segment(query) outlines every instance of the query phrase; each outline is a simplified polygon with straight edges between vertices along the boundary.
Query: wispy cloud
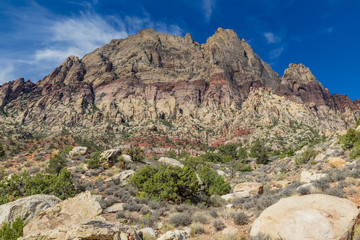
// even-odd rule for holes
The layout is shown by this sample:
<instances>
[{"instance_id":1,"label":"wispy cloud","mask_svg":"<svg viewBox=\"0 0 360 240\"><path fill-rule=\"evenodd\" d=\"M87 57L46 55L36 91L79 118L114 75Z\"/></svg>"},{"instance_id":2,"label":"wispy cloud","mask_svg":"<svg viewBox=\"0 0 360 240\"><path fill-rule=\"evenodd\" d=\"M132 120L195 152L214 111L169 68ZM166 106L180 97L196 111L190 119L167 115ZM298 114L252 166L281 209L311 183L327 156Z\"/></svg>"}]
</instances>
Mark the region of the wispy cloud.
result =
<instances>
[{"instance_id":1,"label":"wispy cloud","mask_svg":"<svg viewBox=\"0 0 360 240\"><path fill-rule=\"evenodd\" d=\"M13 41L26 46L26 50L22 49L11 49L4 58L9 59L8 64L4 65L0 68L0 84L2 83L22 76L36 81L42 78L69 56L74 55L82 58L86 53L90 52L114 39L124 38L144 28L155 28L156 31L179 35L183 34L183 30L177 25L167 24L163 22L154 21L146 13L142 16L108 16L100 15L93 11L90 6L85 7L84 11L71 16L56 15L45 8L33 2L28 7L17 9L17 11L10 7L6 10L3 9L9 17L9 23L16 26L10 35L13 39L8 39L6 43ZM6 46L0 47L0 51L5 50ZM92 4L96 4L95 0Z\"/></svg>"},{"instance_id":2,"label":"wispy cloud","mask_svg":"<svg viewBox=\"0 0 360 240\"><path fill-rule=\"evenodd\" d=\"M214 8L215 6L215 0L202 0L202 2L201 6L204 12L205 19L206 21L210 21L211 16Z\"/></svg>"},{"instance_id":3,"label":"wispy cloud","mask_svg":"<svg viewBox=\"0 0 360 240\"><path fill-rule=\"evenodd\" d=\"M283 52L285 49L285 47L283 46L280 47L275 49L271 51L270 51L269 55L269 59L274 60L280 57L280 56Z\"/></svg>"},{"instance_id":4,"label":"wispy cloud","mask_svg":"<svg viewBox=\"0 0 360 240\"><path fill-rule=\"evenodd\" d=\"M275 35L274 33L270 32L266 32L265 31L264 36L269 44L276 43L281 41L281 38Z\"/></svg>"}]
</instances>

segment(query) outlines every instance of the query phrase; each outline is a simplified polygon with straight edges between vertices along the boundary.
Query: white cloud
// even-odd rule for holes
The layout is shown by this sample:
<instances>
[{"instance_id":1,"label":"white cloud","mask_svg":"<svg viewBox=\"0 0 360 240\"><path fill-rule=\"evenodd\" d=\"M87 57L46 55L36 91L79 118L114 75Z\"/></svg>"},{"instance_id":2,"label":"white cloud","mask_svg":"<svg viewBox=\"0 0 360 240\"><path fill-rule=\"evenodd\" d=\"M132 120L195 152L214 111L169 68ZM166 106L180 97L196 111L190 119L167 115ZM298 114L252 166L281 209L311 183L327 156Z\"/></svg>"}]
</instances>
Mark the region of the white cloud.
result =
<instances>
[{"instance_id":1,"label":"white cloud","mask_svg":"<svg viewBox=\"0 0 360 240\"><path fill-rule=\"evenodd\" d=\"M0 67L0 85L10 80L15 80L14 72L14 68L13 64L9 63L8 63L1 66Z\"/></svg>"},{"instance_id":2,"label":"white cloud","mask_svg":"<svg viewBox=\"0 0 360 240\"><path fill-rule=\"evenodd\" d=\"M276 43L281 41L281 38L275 35L274 33L270 32L266 32L265 31L264 36L269 44Z\"/></svg>"},{"instance_id":3,"label":"white cloud","mask_svg":"<svg viewBox=\"0 0 360 240\"><path fill-rule=\"evenodd\" d=\"M86 54L107 43L114 39L124 38L145 28L153 28L157 31L177 35L182 35L183 31L180 27L174 24L168 24L164 22L153 21L149 15L145 12L140 16L117 16L113 15L102 16L93 11L91 5L84 6L85 11L75 15L67 16L58 15L39 5L35 2L31 2L28 6L16 8L11 5L5 5L0 9L0 13L7 15L9 24L12 24L12 32L0 33L0 50L2 53L2 59L9 59L0 65L0 83L15 79L22 77L36 81L48 74L57 66L63 62L68 56L73 55L81 58ZM22 47L13 49L7 48L6 44L13 42ZM96 0L91 3L96 4Z\"/></svg>"},{"instance_id":4,"label":"white cloud","mask_svg":"<svg viewBox=\"0 0 360 240\"><path fill-rule=\"evenodd\" d=\"M211 17L213 10L215 6L215 0L202 0L202 2L201 6L204 12L205 17L206 21L209 21Z\"/></svg>"},{"instance_id":5,"label":"white cloud","mask_svg":"<svg viewBox=\"0 0 360 240\"><path fill-rule=\"evenodd\" d=\"M279 58L281 54L282 54L285 49L283 46L282 47L274 49L275 50L270 51L269 56L270 59L273 60Z\"/></svg>"}]
</instances>

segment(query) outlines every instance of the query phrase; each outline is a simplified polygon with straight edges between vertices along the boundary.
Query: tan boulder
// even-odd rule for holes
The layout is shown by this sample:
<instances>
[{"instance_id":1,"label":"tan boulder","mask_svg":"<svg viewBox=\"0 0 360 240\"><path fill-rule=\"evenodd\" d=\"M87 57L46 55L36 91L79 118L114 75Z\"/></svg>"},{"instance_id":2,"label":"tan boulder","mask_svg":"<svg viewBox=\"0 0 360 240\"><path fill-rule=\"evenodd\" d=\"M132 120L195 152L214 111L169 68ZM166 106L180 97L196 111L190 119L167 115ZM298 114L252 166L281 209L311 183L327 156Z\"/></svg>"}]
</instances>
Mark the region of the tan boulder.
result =
<instances>
[{"instance_id":1,"label":"tan boulder","mask_svg":"<svg viewBox=\"0 0 360 240\"><path fill-rule=\"evenodd\" d=\"M310 182L319 180L327 176L327 174L323 173L316 173L304 170L304 171L301 172L301 175L300 182L305 183L310 183Z\"/></svg>"},{"instance_id":2,"label":"tan boulder","mask_svg":"<svg viewBox=\"0 0 360 240\"><path fill-rule=\"evenodd\" d=\"M278 180L280 181L275 181L271 182L271 187L274 188L284 188L291 184L291 181L283 180Z\"/></svg>"},{"instance_id":3,"label":"tan boulder","mask_svg":"<svg viewBox=\"0 0 360 240\"><path fill-rule=\"evenodd\" d=\"M175 166L175 167L177 166L182 168L185 166L182 163L175 159L164 157L162 157L157 161L165 165Z\"/></svg>"},{"instance_id":4,"label":"tan boulder","mask_svg":"<svg viewBox=\"0 0 360 240\"><path fill-rule=\"evenodd\" d=\"M66 233L70 227L73 227L79 225L84 224L92 220L104 220L98 216L102 211L100 204L96 201L94 195L93 197L89 191L80 194L74 197L75 198L70 198L58 204L43 211L32 219L25 227L23 232L25 236L29 235L48 236L52 236L56 239L65 239Z\"/></svg>"},{"instance_id":5,"label":"tan boulder","mask_svg":"<svg viewBox=\"0 0 360 240\"><path fill-rule=\"evenodd\" d=\"M169 231L164 234L157 239L159 240L189 240L190 238L190 229L181 230L177 230L178 229L170 231Z\"/></svg>"},{"instance_id":6,"label":"tan boulder","mask_svg":"<svg viewBox=\"0 0 360 240\"><path fill-rule=\"evenodd\" d=\"M296 196L282 199L277 203L265 209L252 225L250 236L254 237L261 234L272 237L274 239L301 240L307 239L308 240L330 239L347 240L351 235L359 213L359 211L356 204L346 199L336 197L328 195L318 194L310 194L312 195Z\"/></svg>"},{"instance_id":7,"label":"tan boulder","mask_svg":"<svg viewBox=\"0 0 360 240\"><path fill-rule=\"evenodd\" d=\"M115 149L110 149L105 151L101 153L100 157L102 161L102 165L106 168L112 167L117 161L117 157L121 154L121 149L117 148L113 148Z\"/></svg>"},{"instance_id":8,"label":"tan boulder","mask_svg":"<svg viewBox=\"0 0 360 240\"><path fill-rule=\"evenodd\" d=\"M328 159L328 163L329 163L331 167L335 168L339 168L345 166L346 164L346 163L345 159L344 159L340 157L332 157L334 158L330 158Z\"/></svg>"},{"instance_id":9,"label":"tan boulder","mask_svg":"<svg viewBox=\"0 0 360 240\"><path fill-rule=\"evenodd\" d=\"M257 195L263 193L263 184L255 182L245 182L236 185L233 190L233 194L234 193L236 197L245 197L245 198Z\"/></svg>"},{"instance_id":10,"label":"tan boulder","mask_svg":"<svg viewBox=\"0 0 360 240\"><path fill-rule=\"evenodd\" d=\"M72 157L84 155L86 154L88 149L86 148L88 147L84 147L78 146L80 147L74 147L69 153L70 156Z\"/></svg>"}]
</instances>

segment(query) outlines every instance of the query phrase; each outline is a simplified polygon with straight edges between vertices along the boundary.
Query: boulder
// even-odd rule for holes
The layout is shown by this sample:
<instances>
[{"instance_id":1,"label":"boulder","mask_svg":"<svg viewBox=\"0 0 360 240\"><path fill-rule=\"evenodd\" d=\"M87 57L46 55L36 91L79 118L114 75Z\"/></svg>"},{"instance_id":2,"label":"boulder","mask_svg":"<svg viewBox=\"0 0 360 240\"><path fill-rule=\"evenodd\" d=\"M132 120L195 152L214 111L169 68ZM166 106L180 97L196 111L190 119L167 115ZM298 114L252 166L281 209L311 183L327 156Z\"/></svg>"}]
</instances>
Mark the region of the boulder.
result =
<instances>
[{"instance_id":1,"label":"boulder","mask_svg":"<svg viewBox=\"0 0 360 240\"><path fill-rule=\"evenodd\" d=\"M123 203L115 203L115 204L109 207L104 210L104 213L116 213L116 212L124 210L123 205L125 204Z\"/></svg>"},{"instance_id":2,"label":"boulder","mask_svg":"<svg viewBox=\"0 0 360 240\"><path fill-rule=\"evenodd\" d=\"M176 167L177 166L182 168L185 166L182 163L175 159L164 157L162 157L157 161L165 165L168 165Z\"/></svg>"},{"instance_id":3,"label":"boulder","mask_svg":"<svg viewBox=\"0 0 360 240\"><path fill-rule=\"evenodd\" d=\"M314 159L314 161L319 162L320 162L324 160L326 156L322 153L319 153Z\"/></svg>"},{"instance_id":4,"label":"boulder","mask_svg":"<svg viewBox=\"0 0 360 240\"><path fill-rule=\"evenodd\" d=\"M74 147L69 153L70 156L73 157L77 156L84 155L86 154L88 149L86 148L88 147L84 147L78 146L80 147Z\"/></svg>"},{"instance_id":5,"label":"boulder","mask_svg":"<svg viewBox=\"0 0 360 240\"><path fill-rule=\"evenodd\" d=\"M129 155L124 154L120 155L122 156L125 162L133 162L131 156Z\"/></svg>"},{"instance_id":6,"label":"boulder","mask_svg":"<svg viewBox=\"0 0 360 240\"><path fill-rule=\"evenodd\" d=\"M115 149L110 149L105 151L100 154L100 159L102 160L102 164L105 168L109 168L113 166L117 163L117 157L120 156L121 152L121 149L119 148L113 148Z\"/></svg>"},{"instance_id":7,"label":"boulder","mask_svg":"<svg viewBox=\"0 0 360 240\"><path fill-rule=\"evenodd\" d=\"M103 220L102 218L97 216L103 211L100 205L91 194L88 190L72 198L66 200L41 212L32 219L24 228L23 232L25 237L26 235L34 236L51 236L57 239L66 239L66 234L70 228L74 228L77 226L88 223L89 221L96 220Z\"/></svg>"},{"instance_id":8,"label":"boulder","mask_svg":"<svg viewBox=\"0 0 360 240\"><path fill-rule=\"evenodd\" d=\"M264 193L263 192L263 186L261 183L253 182L245 182L236 185L233 190L233 193L236 195L234 196L239 198L242 197L246 198L260 194Z\"/></svg>"},{"instance_id":9,"label":"boulder","mask_svg":"<svg viewBox=\"0 0 360 240\"><path fill-rule=\"evenodd\" d=\"M22 198L17 200L0 206L0 225L3 223L11 223L15 221L19 217L25 221L29 221L37 214L48 208L53 206L57 204L62 200L54 196L50 195L44 195L38 194L40 195L35 195L27 197Z\"/></svg>"},{"instance_id":10,"label":"boulder","mask_svg":"<svg viewBox=\"0 0 360 240\"><path fill-rule=\"evenodd\" d=\"M135 174L135 171L131 170L125 170L115 175L110 178L105 180L105 182L112 181L113 181L117 184L121 184L119 185L124 186L128 184L128 180Z\"/></svg>"},{"instance_id":11,"label":"boulder","mask_svg":"<svg viewBox=\"0 0 360 240\"><path fill-rule=\"evenodd\" d=\"M323 173L315 173L308 171L305 170L301 172L301 175L300 182L305 183L310 183L310 182L319 180L327 176L327 174Z\"/></svg>"},{"instance_id":12,"label":"boulder","mask_svg":"<svg viewBox=\"0 0 360 240\"><path fill-rule=\"evenodd\" d=\"M344 159L340 157L333 157L328 159L328 163L329 163L331 167L335 168L339 168L345 166L346 164L346 163L345 159Z\"/></svg>"},{"instance_id":13,"label":"boulder","mask_svg":"<svg viewBox=\"0 0 360 240\"><path fill-rule=\"evenodd\" d=\"M278 180L280 181L275 181L271 182L271 186L272 188L276 188L281 189L286 187L291 184L291 181L285 180Z\"/></svg>"},{"instance_id":14,"label":"boulder","mask_svg":"<svg viewBox=\"0 0 360 240\"><path fill-rule=\"evenodd\" d=\"M277 203L264 210L261 214L254 222L251 229L250 236L255 237L261 235L271 236L274 239L308 240L329 239L335 240L336 239L343 240L348 239L352 234L353 228L356 223L359 212L356 204L346 199L336 197L328 195L318 194L310 194L312 195L296 196L282 199Z\"/></svg>"},{"instance_id":15,"label":"boulder","mask_svg":"<svg viewBox=\"0 0 360 240\"><path fill-rule=\"evenodd\" d=\"M164 234L157 239L159 240L189 240L190 238L190 233L189 235L190 230L188 229L184 230L175 230L169 231Z\"/></svg>"},{"instance_id":16,"label":"boulder","mask_svg":"<svg viewBox=\"0 0 360 240\"><path fill-rule=\"evenodd\" d=\"M139 231L142 232L143 236L147 236L148 238L151 237L149 238L154 239L156 238L156 234L155 230L149 227L145 228L144 228Z\"/></svg>"},{"instance_id":17,"label":"boulder","mask_svg":"<svg viewBox=\"0 0 360 240\"><path fill-rule=\"evenodd\" d=\"M236 198L235 195L236 194L231 193L229 194L223 195L220 197L226 201L226 202L230 202L234 200Z\"/></svg>"}]
</instances>

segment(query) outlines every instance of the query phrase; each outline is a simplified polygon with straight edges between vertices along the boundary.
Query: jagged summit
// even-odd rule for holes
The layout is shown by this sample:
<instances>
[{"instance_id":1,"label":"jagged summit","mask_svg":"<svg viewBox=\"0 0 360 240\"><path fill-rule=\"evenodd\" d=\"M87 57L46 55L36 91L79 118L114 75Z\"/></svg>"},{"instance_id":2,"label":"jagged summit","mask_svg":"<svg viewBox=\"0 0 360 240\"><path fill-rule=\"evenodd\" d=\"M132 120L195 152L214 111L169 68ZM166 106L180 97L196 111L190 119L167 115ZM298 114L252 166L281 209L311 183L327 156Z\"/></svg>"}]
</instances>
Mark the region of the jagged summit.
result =
<instances>
[{"instance_id":1,"label":"jagged summit","mask_svg":"<svg viewBox=\"0 0 360 240\"><path fill-rule=\"evenodd\" d=\"M280 122L279 134L290 134L285 128L293 121L302 121L324 133L331 129L340 130L354 123L359 111L359 102L352 102L348 97L336 94L332 95L316 79L310 70L301 64L290 64L283 77L279 76L270 66L259 58L248 43L242 39L232 30L219 28L204 44L198 44L188 33L184 37L156 32L152 29L145 29L136 34L123 39L116 39L86 55L81 59L71 56L42 80L35 84L21 80L5 84L0 87L0 104L3 114L0 119L4 123L20 123L26 125L32 131L41 131L46 128L51 128L50 132L60 131L64 128L76 128L88 131L112 131L120 135L148 132L148 129L156 129L157 133L161 132L186 137L192 136L210 145L217 139L231 139L244 132L255 134L260 126L269 126L275 122ZM161 125L164 120L178 127L169 129Z\"/></svg>"}]
</instances>

